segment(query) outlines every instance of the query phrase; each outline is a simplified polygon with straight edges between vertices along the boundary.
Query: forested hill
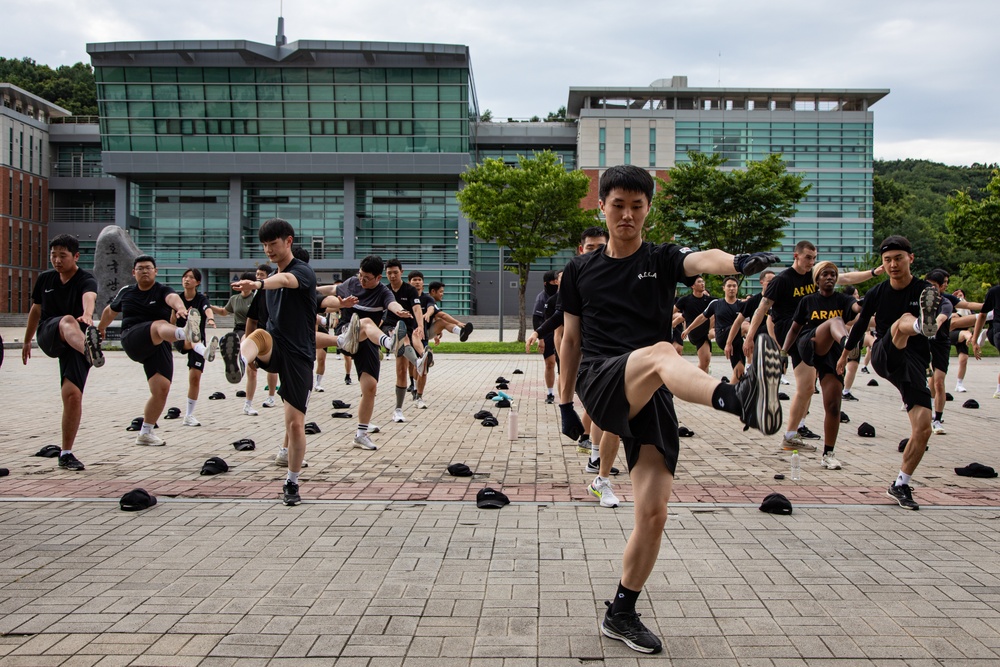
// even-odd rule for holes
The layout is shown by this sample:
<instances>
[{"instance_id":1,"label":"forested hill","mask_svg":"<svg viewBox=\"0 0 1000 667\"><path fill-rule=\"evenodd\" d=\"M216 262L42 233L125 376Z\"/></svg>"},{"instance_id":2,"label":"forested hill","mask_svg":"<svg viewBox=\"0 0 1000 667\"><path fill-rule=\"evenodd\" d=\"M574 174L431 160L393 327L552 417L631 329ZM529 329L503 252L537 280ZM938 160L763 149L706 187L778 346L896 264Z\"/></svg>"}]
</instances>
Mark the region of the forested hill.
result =
<instances>
[{"instance_id":1,"label":"forested hill","mask_svg":"<svg viewBox=\"0 0 1000 667\"><path fill-rule=\"evenodd\" d=\"M81 62L71 66L62 65L54 69L46 65L40 65L30 58L10 59L0 57L0 82L9 83L62 107L76 115L97 115L96 85L91 65Z\"/></svg>"}]
</instances>

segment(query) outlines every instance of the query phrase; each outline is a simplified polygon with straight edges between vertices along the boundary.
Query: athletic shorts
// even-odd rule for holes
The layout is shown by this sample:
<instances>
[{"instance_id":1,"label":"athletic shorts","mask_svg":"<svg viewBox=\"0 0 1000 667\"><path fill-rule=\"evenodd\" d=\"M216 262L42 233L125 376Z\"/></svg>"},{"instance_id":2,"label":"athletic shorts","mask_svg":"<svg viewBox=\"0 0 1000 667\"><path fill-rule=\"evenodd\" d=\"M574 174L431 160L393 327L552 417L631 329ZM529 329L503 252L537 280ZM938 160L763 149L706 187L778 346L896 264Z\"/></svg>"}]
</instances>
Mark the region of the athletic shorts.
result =
<instances>
[{"instance_id":1,"label":"athletic shorts","mask_svg":"<svg viewBox=\"0 0 1000 667\"><path fill-rule=\"evenodd\" d=\"M924 359L905 349L895 348L889 335L876 340L872 348L871 364L876 373L888 380L897 388L908 411L915 407L924 407L931 410L932 402L926 376L929 359Z\"/></svg>"},{"instance_id":2,"label":"athletic shorts","mask_svg":"<svg viewBox=\"0 0 1000 667\"><path fill-rule=\"evenodd\" d=\"M256 362L257 366L269 373L277 373L279 378L279 386L277 393L284 401L300 412L306 413L313 386L313 359L283 353L279 345L272 344L270 358L267 364L262 363L258 358Z\"/></svg>"},{"instance_id":3,"label":"athletic shorts","mask_svg":"<svg viewBox=\"0 0 1000 667\"><path fill-rule=\"evenodd\" d=\"M89 373L90 367L84 355L75 350L64 342L59 334L59 326L62 318L57 316L45 320L40 323L37 330L37 341L40 349L49 357L58 358L60 371L60 387L66 379L83 391ZM80 324L81 329L85 329L84 325Z\"/></svg>"},{"instance_id":4,"label":"athletic shorts","mask_svg":"<svg viewBox=\"0 0 1000 667\"><path fill-rule=\"evenodd\" d=\"M949 337L950 344L954 346L958 353L968 355L969 353L968 344L965 342L960 342L959 336L962 330L954 330L950 332Z\"/></svg>"},{"instance_id":5,"label":"athletic shorts","mask_svg":"<svg viewBox=\"0 0 1000 667\"><path fill-rule=\"evenodd\" d=\"M637 463L641 446L652 445L660 452L668 470L674 475L679 453L678 421L674 410L672 394L663 385L654 393L650 400L633 419L628 419L629 406L625 393L625 370L629 353L615 357L581 362L577 380L577 392L590 417L602 430L620 436L625 449L628 468L632 469Z\"/></svg>"},{"instance_id":6,"label":"athletic shorts","mask_svg":"<svg viewBox=\"0 0 1000 667\"><path fill-rule=\"evenodd\" d=\"M815 351L814 338L818 329L813 329L811 335L804 337L800 335L793 347L798 349L798 354L802 362L815 369L820 380L828 375L834 375L843 385L845 376L837 373L836 368L838 362L843 351L843 345L835 341L828 352L824 356L817 355Z\"/></svg>"},{"instance_id":7,"label":"athletic shorts","mask_svg":"<svg viewBox=\"0 0 1000 667\"><path fill-rule=\"evenodd\" d=\"M783 344L791 327L791 322L790 319L787 325L779 326L776 322L775 327L775 331L779 348L782 347ZM793 369L799 365L803 360L797 344L792 346L788 353Z\"/></svg>"},{"instance_id":8,"label":"athletic shorts","mask_svg":"<svg viewBox=\"0 0 1000 667\"><path fill-rule=\"evenodd\" d=\"M176 341L173 347L181 354L187 357L187 369L196 369L203 372L205 363L205 357L191 349L185 349L184 345L184 341Z\"/></svg>"},{"instance_id":9,"label":"athletic shorts","mask_svg":"<svg viewBox=\"0 0 1000 667\"><path fill-rule=\"evenodd\" d=\"M745 366L746 358L743 352L744 338L741 334L737 334L734 338L732 345L732 352L730 360L731 366L734 370L742 362ZM727 330L722 340L723 342L723 351L724 349L725 341L728 337L729 333Z\"/></svg>"},{"instance_id":10,"label":"athletic shorts","mask_svg":"<svg viewBox=\"0 0 1000 667\"><path fill-rule=\"evenodd\" d=\"M172 382L173 362L171 346L166 342L156 344L152 343L150 330L153 323L147 322L130 328L122 334L121 343L129 358L143 365L147 380L158 374Z\"/></svg>"},{"instance_id":11,"label":"athletic shorts","mask_svg":"<svg viewBox=\"0 0 1000 667\"><path fill-rule=\"evenodd\" d=\"M935 338L930 341L931 359L931 367L936 371L947 373L949 368L951 345L950 339L942 341Z\"/></svg>"},{"instance_id":12,"label":"athletic shorts","mask_svg":"<svg viewBox=\"0 0 1000 667\"><path fill-rule=\"evenodd\" d=\"M547 359L556 354L554 333L541 338L544 344L543 359Z\"/></svg>"},{"instance_id":13,"label":"athletic shorts","mask_svg":"<svg viewBox=\"0 0 1000 667\"><path fill-rule=\"evenodd\" d=\"M672 333L672 341L674 344L683 345L683 325L673 328Z\"/></svg>"},{"instance_id":14,"label":"athletic shorts","mask_svg":"<svg viewBox=\"0 0 1000 667\"><path fill-rule=\"evenodd\" d=\"M709 349L711 352L711 342L706 334L705 336L701 337L692 337L689 335L688 339L694 346L696 350L700 349L703 345L707 344L709 345Z\"/></svg>"}]
</instances>

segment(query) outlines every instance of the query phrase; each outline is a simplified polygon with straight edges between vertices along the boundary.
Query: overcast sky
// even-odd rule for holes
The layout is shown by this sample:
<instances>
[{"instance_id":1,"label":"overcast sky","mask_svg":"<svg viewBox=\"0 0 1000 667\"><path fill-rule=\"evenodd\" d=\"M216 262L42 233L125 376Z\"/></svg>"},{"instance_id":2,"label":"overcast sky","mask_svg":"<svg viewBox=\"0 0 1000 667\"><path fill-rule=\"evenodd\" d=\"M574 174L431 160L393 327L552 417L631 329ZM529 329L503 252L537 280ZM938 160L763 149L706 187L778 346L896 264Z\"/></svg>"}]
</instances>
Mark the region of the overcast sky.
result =
<instances>
[{"instance_id":1,"label":"overcast sky","mask_svg":"<svg viewBox=\"0 0 1000 667\"><path fill-rule=\"evenodd\" d=\"M993 0L604 0L507 0L498 3L479 0L283 0L287 39L400 41L463 44L470 47L480 109L492 109L495 118L542 116L566 104L570 85L645 86L659 78L687 74L691 86L865 88L888 88L892 92L875 106L875 158L923 158L951 164L1000 163L1000 87L996 71L1000 56L1000 3ZM142 2L119 0L3 0L5 30L0 56L32 59L53 66L89 60L85 48L87 42L198 39L245 39L273 44L280 0L181 0Z\"/></svg>"}]
</instances>

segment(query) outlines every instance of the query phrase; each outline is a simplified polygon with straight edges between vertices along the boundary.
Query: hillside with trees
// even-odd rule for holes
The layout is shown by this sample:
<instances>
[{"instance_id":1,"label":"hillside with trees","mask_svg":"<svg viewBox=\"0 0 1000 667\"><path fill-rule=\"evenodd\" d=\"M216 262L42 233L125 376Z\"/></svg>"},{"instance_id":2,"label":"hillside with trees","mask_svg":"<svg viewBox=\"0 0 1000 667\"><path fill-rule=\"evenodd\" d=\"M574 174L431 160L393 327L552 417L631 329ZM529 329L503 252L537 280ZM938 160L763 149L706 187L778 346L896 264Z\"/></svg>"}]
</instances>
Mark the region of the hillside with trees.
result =
<instances>
[{"instance_id":1,"label":"hillside with trees","mask_svg":"<svg viewBox=\"0 0 1000 667\"><path fill-rule=\"evenodd\" d=\"M10 59L0 57L0 82L9 83L66 109L75 115L98 115L96 87L93 71L90 65L80 62L70 66L63 65L53 69L47 65L38 64L32 58Z\"/></svg>"}]
</instances>

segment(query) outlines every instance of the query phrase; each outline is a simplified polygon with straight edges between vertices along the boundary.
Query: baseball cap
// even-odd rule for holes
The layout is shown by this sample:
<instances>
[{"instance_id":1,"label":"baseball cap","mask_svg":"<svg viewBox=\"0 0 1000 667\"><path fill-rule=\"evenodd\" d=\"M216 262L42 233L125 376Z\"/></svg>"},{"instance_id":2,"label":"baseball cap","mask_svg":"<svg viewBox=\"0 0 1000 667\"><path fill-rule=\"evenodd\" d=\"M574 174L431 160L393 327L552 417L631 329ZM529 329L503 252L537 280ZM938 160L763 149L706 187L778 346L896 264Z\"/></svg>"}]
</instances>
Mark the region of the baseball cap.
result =
<instances>
[{"instance_id":1,"label":"baseball cap","mask_svg":"<svg viewBox=\"0 0 1000 667\"><path fill-rule=\"evenodd\" d=\"M156 505L157 499L142 488L136 488L124 494L120 500L120 508L124 511L140 511Z\"/></svg>"},{"instance_id":2,"label":"baseball cap","mask_svg":"<svg viewBox=\"0 0 1000 667\"><path fill-rule=\"evenodd\" d=\"M793 510L792 505L788 498L782 494L774 492L765 497L759 509L764 512L775 514L782 514L784 515L791 514Z\"/></svg>"},{"instance_id":3,"label":"baseball cap","mask_svg":"<svg viewBox=\"0 0 1000 667\"><path fill-rule=\"evenodd\" d=\"M509 498L501 492L488 487L481 490L477 493L477 507L483 509L499 509L510 503Z\"/></svg>"}]
</instances>

